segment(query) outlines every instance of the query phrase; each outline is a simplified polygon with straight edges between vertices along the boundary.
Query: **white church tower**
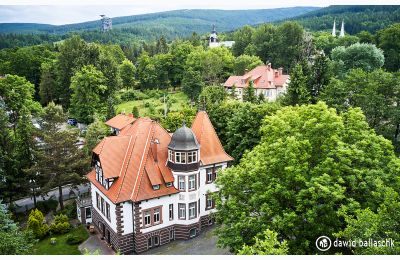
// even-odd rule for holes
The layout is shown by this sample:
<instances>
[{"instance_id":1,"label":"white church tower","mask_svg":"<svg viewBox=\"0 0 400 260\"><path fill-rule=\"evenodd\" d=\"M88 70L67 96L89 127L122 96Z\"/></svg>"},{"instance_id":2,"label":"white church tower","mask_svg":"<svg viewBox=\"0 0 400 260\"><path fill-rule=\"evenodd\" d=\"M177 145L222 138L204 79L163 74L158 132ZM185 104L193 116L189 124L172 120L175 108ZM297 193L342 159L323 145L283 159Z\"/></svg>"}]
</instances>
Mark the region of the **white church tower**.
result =
<instances>
[{"instance_id":1,"label":"white church tower","mask_svg":"<svg viewBox=\"0 0 400 260\"><path fill-rule=\"evenodd\" d=\"M339 36L340 37L344 37L345 36L344 27L344 20L342 20L341 29Z\"/></svg>"},{"instance_id":2,"label":"white church tower","mask_svg":"<svg viewBox=\"0 0 400 260\"><path fill-rule=\"evenodd\" d=\"M332 36L335 37L336 37L336 20L334 20L334 22L332 32Z\"/></svg>"},{"instance_id":3,"label":"white church tower","mask_svg":"<svg viewBox=\"0 0 400 260\"><path fill-rule=\"evenodd\" d=\"M217 33L216 30L214 23L213 26L212 32L209 38L209 46L210 48L217 47L219 46Z\"/></svg>"}]
</instances>

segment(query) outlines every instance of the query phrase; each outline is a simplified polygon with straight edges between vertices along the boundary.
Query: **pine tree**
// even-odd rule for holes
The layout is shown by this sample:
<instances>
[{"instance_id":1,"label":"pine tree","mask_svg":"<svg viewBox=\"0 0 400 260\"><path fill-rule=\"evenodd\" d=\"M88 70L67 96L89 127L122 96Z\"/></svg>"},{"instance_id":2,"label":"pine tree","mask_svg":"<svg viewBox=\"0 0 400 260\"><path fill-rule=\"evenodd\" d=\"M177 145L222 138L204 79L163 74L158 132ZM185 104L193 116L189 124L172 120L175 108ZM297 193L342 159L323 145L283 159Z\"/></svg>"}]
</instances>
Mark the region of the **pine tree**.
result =
<instances>
[{"instance_id":1,"label":"pine tree","mask_svg":"<svg viewBox=\"0 0 400 260\"><path fill-rule=\"evenodd\" d=\"M307 86L307 77L303 74L303 70L301 64L297 64L290 75L290 81L288 85L287 93L284 98L284 103L287 105L300 105L309 103L311 97L310 96L309 89Z\"/></svg>"},{"instance_id":2,"label":"pine tree","mask_svg":"<svg viewBox=\"0 0 400 260\"><path fill-rule=\"evenodd\" d=\"M330 71L328 65L329 60L328 59L324 54L325 53L321 53L316 56L316 57L312 66L311 67L311 73L309 79L309 84L311 97L311 101L314 105L318 100L318 98L321 91L329 84L330 78Z\"/></svg>"},{"instance_id":3,"label":"pine tree","mask_svg":"<svg viewBox=\"0 0 400 260\"><path fill-rule=\"evenodd\" d=\"M257 99L256 93L255 92L254 85L252 81L250 81L249 86L243 90L243 101L254 103L256 103Z\"/></svg>"},{"instance_id":4,"label":"pine tree","mask_svg":"<svg viewBox=\"0 0 400 260\"><path fill-rule=\"evenodd\" d=\"M43 183L42 192L46 192L57 186L59 190L59 201L61 209L63 209L62 186L69 184L75 185L80 184L83 180L83 176L86 172L89 162L83 152L76 144L79 136L76 129L64 129L60 126L66 121L67 117L63 111L61 106L57 106L52 102L44 109L44 113L39 122L41 129L38 134L38 137L41 141L37 144L33 153L35 164L28 170L32 173L38 173L40 178Z\"/></svg>"}]
</instances>

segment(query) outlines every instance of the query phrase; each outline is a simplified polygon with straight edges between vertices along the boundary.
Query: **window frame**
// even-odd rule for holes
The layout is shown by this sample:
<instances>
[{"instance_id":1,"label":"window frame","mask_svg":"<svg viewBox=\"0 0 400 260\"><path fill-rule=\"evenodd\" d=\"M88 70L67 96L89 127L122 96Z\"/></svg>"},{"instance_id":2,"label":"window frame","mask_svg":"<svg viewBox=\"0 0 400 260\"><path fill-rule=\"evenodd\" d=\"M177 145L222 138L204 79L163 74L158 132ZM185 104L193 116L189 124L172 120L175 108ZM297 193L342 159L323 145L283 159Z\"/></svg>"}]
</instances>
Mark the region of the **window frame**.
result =
<instances>
[{"instance_id":1,"label":"window frame","mask_svg":"<svg viewBox=\"0 0 400 260\"><path fill-rule=\"evenodd\" d=\"M96 191L96 203L97 209L101 210L100 201L100 196Z\"/></svg>"},{"instance_id":2,"label":"window frame","mask_svg":"<svg viewBox=\"0 0 400 260\"><path fill-rule=\"evenodd\" d=\"M174 162L174 154L172 150L168 150L168 161L173 162Z\"/></svg>"},{"instance_id":3,"label":"window frame","mask_svg":"<svg viewBox=\"0 0 400 260\"><path fill-rule=\"evenodd\" d=\"M143 213L143 226L146 227L150 227L152 222L151 211L152 210L145 210ZM148 221L145 220L148 219ZM145 223L148 222L147 224Z\"/></svg>"},{"instance_id":4,"label":"window frame","mask_svg":"<svg viewBox=\"0 0 400 260\"><path fill-rule=\"evenodd\" d=\"M205 210L210 210L215 208L215 201L212 197L212 193L208 193L204 196L206 196L206 201ZM211 201L211 205L209 207L209 201Z\"/></svg>"},{"instance_id":5,"label":"window frame","mask_svg":"<svg viewBox=\"0 0 400 260\"><path fill-rule=\"evenodd\" d=\"M142 213L142 227L145 228L162 224L162 205L155 207L143 210ZM148 219L148 217L150 222L146 224L146 219ZM158 221L156 221L156 217L158 214Z\"/></svg>"},{"instance_id":6,"label":"window frame","mask_svg":"<svg viewBox=\"0 0 400 260\"><path fill-rule=\"evenodd\" d=\"M208 184L213 183L214 179L214 167L208 167L210 168L206 168L206 184Z\"/></svg>"},{"instance_id":7,"label":"window frame","mask_svg":"<svg viewBox=\"0 0 400 260\"><path fill-rule=\"evenodd\" d=\"M154 225L156 225L160 223L161 221L161 215L160 208L155 208L153 211L153 221Z\"/></svg>"},{"instance_id":8,"label":"window frame","mask_svg":"<svg viewBox=\"0 0 400 260\"><path fill-rule=\"evenodd\" d=\"M106 202L105 201L106 210L105 208L106 213L106 217L110 222L111 218L110 209L110 204Z\"/></svg>"},{"instance_id":9,"label":"window frame","mask_svg":"<svg viewBox=\"0 0 400 260\"><path fill-rule=\"evenodd\" d=\"M187 152L187 163L189 164L193 163L197 163L198 159L197 161L197 151L189 151L191 152ZM190 161L189 159L190 157Z\"/></svg>"},{"instance_id":10,"label":"window frame","mask_svg":"<svg viewBox=\"0 0 400 260\"><path fill-rule=\"evenodd\" d=\"M197 175L195 174L191 175L189 175L188 178L188 191L193 191L197 189ZM193 187L191 187L191 182L193 185Z\"/></svg>"},{"instance_id":11,"label":"window frame","mask_svg":"<svg viewBox=\"0 0 400 260\"><path fill-rule=\"evenodd\" d=\"M189 220L197 218L197 202L198 201L189 203L188 208L188 214ZM194 213L192 216L191 212L191 210L193 214Z\"/></svg>"},{"instance_id":12,"label":"window frame","mask_svg":"<svg viewBox=\"0 0 400 260\"><path fill-rule=\"evenodd\" d=\"M171 222L174 218L174 204L169 204L169 219Z\"/></svg>"},{"instance_id":13,"label":"window frame","mask_svg":"<svg viewBox=\"0 0 400 260\"><path fill-rule=\"evenodd\" d=\"M181 191L186 191L186 177L183 175L179 175L178 178L178 190ZM181 188L181 180L183 180L183 188Z\"/></svg>"},{"instance_id":14,"label":"window frame","mask_svg":"<svg viewBox=\"0 0 400 260\"><path fill-rule=\"evenodd\" d=\"M100 198L101 202L101 211L104 216L105 214L105 204L104 206L105 201L103 197Z\"/></svg>"},{"instance_id":15,"label":"window frame","mask_svg":"<svg viewBox=\"0 0 400 260\"><path fill-rule=\"evenodd\" d=\"M175 163L178 164L187 164L186 152L175 152Z\"/></svg>"},{"instance_id":16,"label":"window frame","mask_svg":"<svg viewBox=\"0 0 400 260\"><path fill-rule=\"evenodd\" d=\"M178 203L178 219L181 220L186 220L186 204L184 203ZM180 213L183 212L183 215ZM183 211L180 210L184 209L183 210Z\"/></svg>"}]
</instances>

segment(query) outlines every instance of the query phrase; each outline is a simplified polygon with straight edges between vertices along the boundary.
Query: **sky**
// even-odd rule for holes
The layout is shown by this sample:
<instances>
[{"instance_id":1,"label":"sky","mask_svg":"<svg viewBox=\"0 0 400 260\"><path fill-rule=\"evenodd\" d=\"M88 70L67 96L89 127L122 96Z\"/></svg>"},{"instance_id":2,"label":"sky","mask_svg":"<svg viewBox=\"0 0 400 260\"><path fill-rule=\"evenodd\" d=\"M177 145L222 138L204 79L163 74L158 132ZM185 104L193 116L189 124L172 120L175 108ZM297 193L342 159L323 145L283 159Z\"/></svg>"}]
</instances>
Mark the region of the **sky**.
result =
<instances>
[{"instance_id":1,"label":"sky","mask_svg":"<svg viewBox=\"0 0 400 260\"><path fill-rule=\"evenodd\" d=\"M277 0L273 1L263 0L66 0L0 0L0 23L41 23L58 25L63 24L76 23L95 20L99 19L99 14L105 14L110 17L126 16L131 15L181 9L218 9L233 10L256 9L264 9L284 7L303 6L315 6L322 7L331 5L346 4L382 4L383 1L367 0L333 0L329 1L323 0ZM385 4L396 4L397 1L385 0Z\"/></svg>"}]
</instances>

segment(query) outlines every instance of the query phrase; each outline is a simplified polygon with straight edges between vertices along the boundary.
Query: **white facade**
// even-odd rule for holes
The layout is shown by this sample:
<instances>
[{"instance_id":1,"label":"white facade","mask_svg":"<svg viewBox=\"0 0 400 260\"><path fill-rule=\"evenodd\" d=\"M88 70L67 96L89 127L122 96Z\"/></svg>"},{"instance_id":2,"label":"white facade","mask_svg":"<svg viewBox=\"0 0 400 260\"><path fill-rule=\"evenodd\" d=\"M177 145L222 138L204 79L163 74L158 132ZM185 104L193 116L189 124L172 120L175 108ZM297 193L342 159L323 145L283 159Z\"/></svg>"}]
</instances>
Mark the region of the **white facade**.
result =
<instances>
[{"instance_id":1,"label":"white facade","mask_svg":"<svg viewBox=\"0 0 400 260\"><path fill-rule=\"evenodd\" d=\"M91 183L92 204L92 210L96 211L102 218L106 224L107 223L110 226L115 233L117 232L116 217L116 205L109 200L96 186ZM110 220L106 217L105 213L103 214L99 208L97 206L96 193L99 194L100 198L103 198L105 202L107 202L110 206ZM94 224L98 225L98 222Z\"/></svg>"},{"instance_id":2,"label":"white facade","mask_svg":"<svg viewBox=\"0 0 400 260\"><path fill-rule=\"evenodd\" d=\"M160 224L146 227L142 226L141 228L142 233L147 233L176 224L187 225L197 223L201 217L209 214L215 212L215 208L206 210L206 194L216 192L218 191L214 181L211 183L206 183L207 173L207 168L220 167L224 170L227 166L227 162L213 165L203 166L196 171L186 172L173 172L174 178L174 185L178 190L179 186L178 181L178 176L185 176L185 190L178 193L142 201L140 205L141 209L141 218L143 218L143 212L149 209L160 206L162 207ZM109 200L95 185L91 184L91 193L93 205L93 208L112 229L115 232L117 232L116 214L116 205ZM129 234L134 232L134 228L133 203L128 201L122 203L122 217L124 225L123 231L123 235ZM96 193L110 205L110 220L106 218L106 213L102 214L101 209L97 208L97 204ZM196 178L196 190L190 191L188 189L190 175L195 175L200 177L199 181ZM179 202L185 204L186 213L185 215L185 219L179 219L178 214L179 209L178 206ZM197 206L195 218L189 219L189 203L196 203ZM170 211L169 205L173 204L173 218L170 220L169 209ZM200 199L200 207L198 203ZM142 219L142 225L144 222Z\"/></svg>"},{"instance_id":3,"label":"white facade","mask_svg":"<svg viewBox=\"0 0 400 260\"><path fill-rule=\"evenodd\" d=\"M277 98L281 95L285 94L287 91L287 86L289 82L289 80L282 85L284 86L278 86L275 88L264 89L260 88L255 88L255 94L257 97L261 94L263 94L265 99L266 100L270 102L276 101ZM235 91L235 95L237 99L242 100L243 100L243 96L244 88L236 88ZM229 89L228 90L229 93L233 90Z\"/></svg>"}]
</instances>

